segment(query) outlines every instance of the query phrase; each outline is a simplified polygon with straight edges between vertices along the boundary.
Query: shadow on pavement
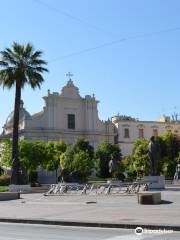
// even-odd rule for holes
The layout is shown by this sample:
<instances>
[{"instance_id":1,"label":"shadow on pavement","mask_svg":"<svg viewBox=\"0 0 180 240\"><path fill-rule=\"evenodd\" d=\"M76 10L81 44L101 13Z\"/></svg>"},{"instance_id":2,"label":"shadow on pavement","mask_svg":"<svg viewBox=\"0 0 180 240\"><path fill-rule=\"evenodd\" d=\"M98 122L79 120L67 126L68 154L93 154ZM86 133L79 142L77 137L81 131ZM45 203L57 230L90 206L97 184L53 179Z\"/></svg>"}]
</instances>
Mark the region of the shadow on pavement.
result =
<instances>
[{"instance_id":1,"label":"shadow on pavement","mask_svg":"<svg viewBox=\"0 0 180 240\"><path fill-rule=\"evenodd\" d=\"M173 202L172 201L162 200L160 204L172 204Z\"/></svg>"}]
</instances>

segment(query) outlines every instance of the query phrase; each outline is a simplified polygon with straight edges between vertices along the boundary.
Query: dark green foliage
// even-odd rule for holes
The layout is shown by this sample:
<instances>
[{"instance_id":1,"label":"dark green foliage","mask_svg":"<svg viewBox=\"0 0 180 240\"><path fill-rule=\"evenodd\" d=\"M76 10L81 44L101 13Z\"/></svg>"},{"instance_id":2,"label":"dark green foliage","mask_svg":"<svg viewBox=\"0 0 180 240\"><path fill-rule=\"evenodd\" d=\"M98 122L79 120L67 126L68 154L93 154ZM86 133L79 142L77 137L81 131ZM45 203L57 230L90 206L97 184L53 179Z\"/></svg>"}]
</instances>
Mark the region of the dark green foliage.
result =
<instances>
[{"instance_id":1,"label":"dark green foliage","mask_svg":"<svg viewBox=\"0 0 180 240\"><path fill-rule=\"evenodd\" d=\"M60 164L60 157L62 153L66 151L66 145L65 143L61 141L57 142L53 142L33 141L19 141L19 153L20 161L26 166L28 173L30 173L35 170L36 170L38 166L42 166L44 169L51 170L56 170L59 168ZM2 159L1 163L3 166L10 167L12 166L12 160L11 156L12 142L8 140L5 140L3 144Z\"/></svg>"},{"instance_id":2,"label":"dark green foliage","mask_svg":"<svg viewBox=\"0 0 180 240\"><path fill-rule=\"evenodd\" d=\"M10 176L8 175L1 175L0 178L0 185L3 186L8 186L10 183Z\"/></svg>"},{"instance_id":3,"label":"dark green foliage","mask_svg":"<svg viewBox=\"0 0 180 240\"><path fill-rule=\"evenodd\" d=\"M176 135L178 134L174 133L169 132L159 137L158 140L160 142L161 156L160 167L162 175L163 173L166 177L170 178L173 178L175 171L180 152L180 138Z\"/></svg>"},{"instance_id":4,"label":"dark green foliage","mask_svg":"<svg viewBox=\"0 0 180 240\"><path fill-rule=\"evenodd\" d=\"M78 138L73 145L69 145L65 153L61 155L61 168L67 170L69 174L72 172L77 172L78 178L79 176L80 181L85 181L86 177L90 175L92 170L94 166L94 149L89 143L89 142L81 138Z\"/></svg>"},{"instance_id":5,"label":"dark green foliage","mask_svg":"<svg viewBox=\"0 0 180 240\"><path fill-rule=\"evenodd\" d=\"M139 140L135 141L133 150L132 155L125 158L125 160L123 160L123 162L125 166L127 174L130 179L138 177L142 177L145 175L149 175L150 171L150 161L148 155L148 140L144 139L137 139Z\"/></svg>"},{"instance_id":6,"label":"dark green foliage","mask_svg":"<svg viewBox=\"0 0 180 240\"><path fill-rule=\"evenodd\" d=\"M126 157L121 161L122 167L123 165L122 169L123 168L126 175L126 180L131 181L136 178L137 174L136 170L134 168L133 163L134 159L132 155Z\"/></svg>"},{"instance_id":7,"label":"dark green foliage","mask_svg":"<svg viewBox=\"0 0 180 240\"><path fill-rule=\"evenodd\" d=\"M77 139L77 141L72 145L67 146L63 141L55 142L57 141L42 142L44 141L19 141L19 154L20 160L26 167L29 174L30 175L40 166L47 170L51 171L56 170L61 166L61 168L65 168L70 173L73 171L77 171L80 179L84 179L90 174L92 169L94 166L94 150L92 146L86 141L82 139ZM12 141L5 141L4 144L2 158L2 165L9 167L13 166L12 165L11 157L11 153Z\"/></svg>"},{"instance_id":8,"label":"dark green foliage","mask_svg":"<svg viewBox=\"0 0 180 240\"><path fill-rule=\"evenodd\" d=\"M109 169L109 165L108 165L111 158L112 157L116 160L119 165L121 158L121 150L120 150L118 145L114 145L109 142L105 142L101 144L97 147L96 156L97 161L96 164L97 172L99 177L105 178L110 177Z\"/></svg>"},{"instance_id":9,"label":"dark green foliage","mask_svg":"<svg viewBox=\"0 0 180 240\"><path fill-rule=\"evenodd\" d=\"M31 171L29 174L29 181L31 184L31 186L34 185L38 182L38 172L34 171Z\"/></svg>"},{"instance_id":10,"label":"dark green foliage","mask_svg":"<svg viewBox=\"0 0 180 240\"><path fill-rule=\"evenodd\" d=\"M18 43L14 42L12 46L12 48L7 48L3 51L0 52L1 56L0 67L1 65L2 70L0 70L0 84L2 84L2 86L10 89L13 86L18 82L21 88L23 88L26 83L30 85L33 88L40 87L41 84L44 80L41 74L41 73L49 71L47 69L42 66L48 64L43 60L41 59L42 53L43 55L42 51L35 51L31 43L29 43L26 45L22 45Z\"/></svg>"},{"instance_id":11,"label":"dark green foliage","mask_svg":"<svg viewBox=\"0 0 180 240\"><path fill-rule=\"evenodd\" d=\"M0 176L4 174L4 171L2 167L0 165Z\"/></svg>"},{"instance_id":12,"label":"dark green foliage","mask_svg":"<svg viewBox=\"0 0 180 240\"><path fill-rule=\"evenodd\" d=\"M74 144L73 143L72 149L73 153L80 153L78 152L82 151L86 152L89 156L91 158L95 157L94 156L94 148L90 145L88 141L82 138L78 138Z\"/></svg>"},{"instance_id":13,"label":"dark green foliage","mask_svg":"<svg viewBox=\"0 0 180 240\"><path fill-rule=\"evenodd\" d=\"M163 174L164 175L168 178L173 178L178 159L180 159L180 140L176 133L168 132L166 132L166 133L160 136L156 137L156 142L158 145L158 151L157 155L158 161L158 170L159 174ZM134 179L138 177L143 177L144 175L148 175L150 172L150 160L148 156L148 145L149 141L145 139L138 139L134 144L132 155L129 156L125 158L122 162L126 170L129 179Z\"/></svg>"}]
</instances>

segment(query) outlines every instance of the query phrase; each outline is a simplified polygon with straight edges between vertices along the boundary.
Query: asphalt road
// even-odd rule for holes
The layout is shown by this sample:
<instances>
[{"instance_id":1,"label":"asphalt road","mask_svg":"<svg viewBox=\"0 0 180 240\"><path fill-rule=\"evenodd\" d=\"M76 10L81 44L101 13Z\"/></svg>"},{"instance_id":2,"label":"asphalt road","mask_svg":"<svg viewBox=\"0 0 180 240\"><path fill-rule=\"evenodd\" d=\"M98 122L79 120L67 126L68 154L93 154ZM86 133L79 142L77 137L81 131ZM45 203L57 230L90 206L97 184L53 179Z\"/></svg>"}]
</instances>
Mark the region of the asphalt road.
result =
<instances>
[{"instance_id":1,"label":"asphalt road","mask_svg":"<svg viewBox=\"0 0 180 240\"><path fill-rule=\"evenodd\" d=\"M28 224L18 224L0 223L0 240L58 240L175 240L180 240L180 232L168 233L167 234L161 233L154 233L142 234L141 236L137 236L134 232L134 230L116 229L94 228L67 227L59 226L32 225Z\"/></svg>"}]
</instances>

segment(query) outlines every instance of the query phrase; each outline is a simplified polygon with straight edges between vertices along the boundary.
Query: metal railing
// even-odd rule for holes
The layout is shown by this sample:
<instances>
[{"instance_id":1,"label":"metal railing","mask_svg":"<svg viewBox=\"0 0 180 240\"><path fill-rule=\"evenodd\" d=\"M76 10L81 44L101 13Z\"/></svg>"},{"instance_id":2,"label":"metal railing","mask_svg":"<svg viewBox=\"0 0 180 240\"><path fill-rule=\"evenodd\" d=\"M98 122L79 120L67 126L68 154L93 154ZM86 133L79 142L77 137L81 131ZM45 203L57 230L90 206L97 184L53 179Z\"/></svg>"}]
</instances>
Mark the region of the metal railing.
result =
<instances>
[{"instance_id":1,"label":"metal railing","mask_svg":"<svg viewBox=\"0 0 180 240\"><path fill-rule=\"evenodd\" d=\"M47 193L43 194L46 196L61 195L108 195L112 194L110 195L116 194L114 195L121 194L135 194L139 192L140 191L148 191L149 185L149 184L143 181L143 182L123 183L115 184L111 183L99 184L86 184L70 183L66 183L52 184L49 189Z\"/></svg>"}]
</instances>

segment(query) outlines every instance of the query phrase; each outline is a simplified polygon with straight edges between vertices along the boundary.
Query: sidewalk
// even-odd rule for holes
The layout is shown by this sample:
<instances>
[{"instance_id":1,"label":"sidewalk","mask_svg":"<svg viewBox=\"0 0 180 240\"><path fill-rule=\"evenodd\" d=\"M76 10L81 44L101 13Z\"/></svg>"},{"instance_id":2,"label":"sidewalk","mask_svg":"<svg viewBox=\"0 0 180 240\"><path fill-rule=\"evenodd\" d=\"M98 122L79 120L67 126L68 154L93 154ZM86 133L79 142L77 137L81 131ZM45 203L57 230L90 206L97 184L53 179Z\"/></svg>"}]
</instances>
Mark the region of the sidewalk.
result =
<instances>
[{"instance_id":1,"label":"sidewalk","mask_svg":"<svg viewBox=\"0 0 180 240\"><path fill-rule=\"evenodd\" d=\"M162 192L162 197L163 203L159 205L138 205L136 195L112 195L84 196L74 195L76 196L44 196L41 194L21 194L21 199L9 201L0 202L0 221L22 222L33 223L56 224L62 225L87 226L114 227L118 227L133 228L137 226L143 226L151 228L164 228L164 227L180 231L180 188L169 188ZM87 202L93 202L88 204Z\"/></svg>"}]
</instances>

